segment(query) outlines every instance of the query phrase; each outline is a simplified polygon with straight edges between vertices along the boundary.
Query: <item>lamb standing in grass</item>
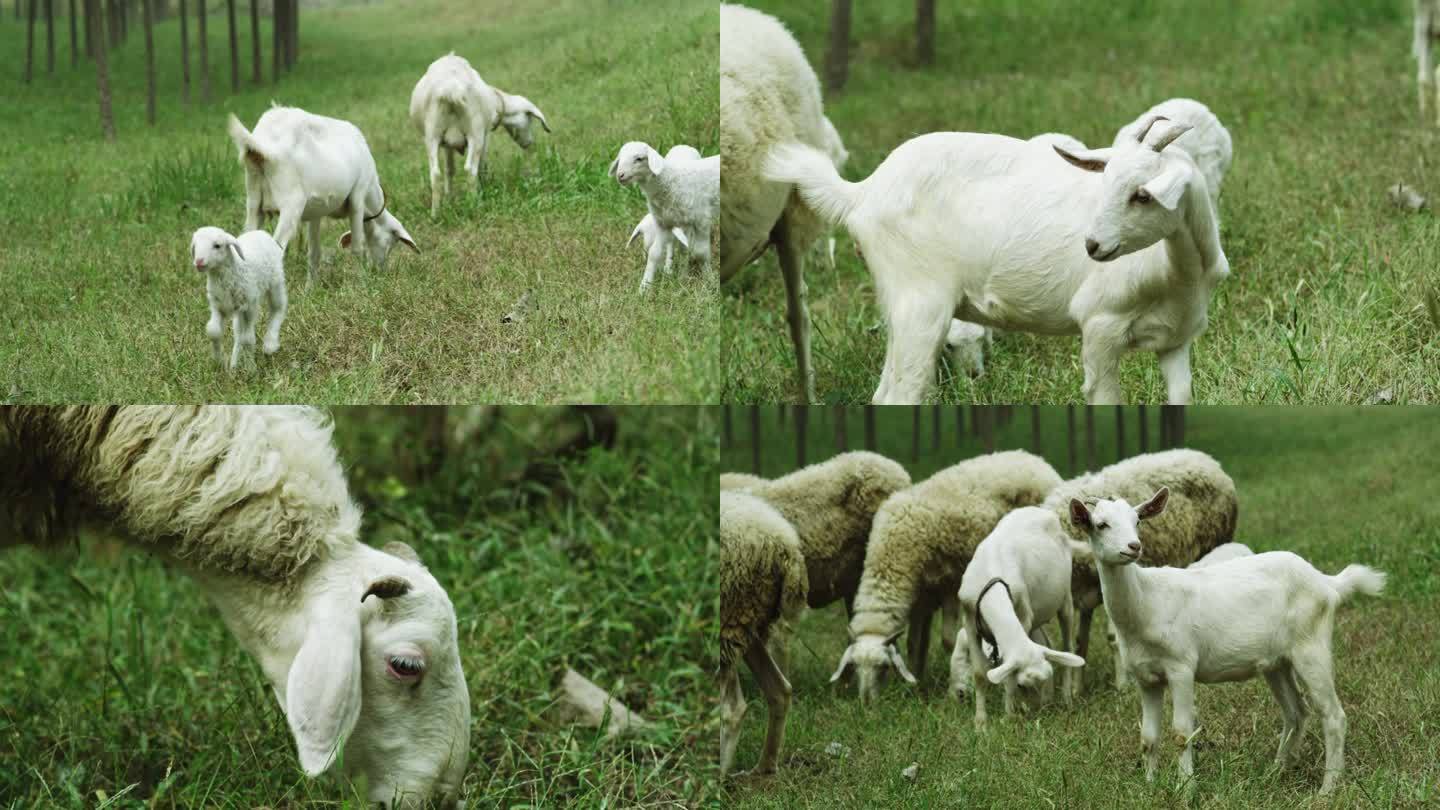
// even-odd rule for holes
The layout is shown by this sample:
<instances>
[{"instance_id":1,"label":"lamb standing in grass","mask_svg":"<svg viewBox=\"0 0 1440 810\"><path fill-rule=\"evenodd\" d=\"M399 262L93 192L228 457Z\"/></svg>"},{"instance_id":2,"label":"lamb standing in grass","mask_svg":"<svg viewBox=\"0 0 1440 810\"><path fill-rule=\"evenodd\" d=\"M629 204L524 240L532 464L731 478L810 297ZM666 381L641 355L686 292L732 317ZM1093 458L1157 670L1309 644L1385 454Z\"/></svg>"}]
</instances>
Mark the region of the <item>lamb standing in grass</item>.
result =
<instances>
[{"instance_id":1,"label":"lamb standing in grass","mask_svg":"<svg viewBox=\"0 0 1440 810\"><path fill-rule=\"evenodd\" d=\"M671 272L674 246L679 241L673 233L659 226L652 210L636 226L627 242L627 248L632 244L637 236L642 236L647 258L646 266L640 287L640 292L644 292L652 283L657 268L662 267L666 275ZM675 145L664 155L666 162L693 160L699 160L701 156L699 151L689 145Z\"/></svg>"},{"instance_id":2,"label":"lamb standing in grass","mask_svg":"<svg viewBox=\"0 0 1440 810\"><path fill-rule=\"evenodd\" d=\"M1326 754L1321 796L1332 793L1343 771L1346 719L1333 683L1332 638L1336 608L1357 593L1375 596L1382 592L1386 575L1365 565L1349 565L1339 575L1327 576L1292 552L1269 552L1196 569L1146 568L1135 565L1146 549L1136 530L1140 522L1164 513L1169 490L1163 488L1134 509L1124 499L1100 500L1092 507L1077 499L1069 502L1073 524L1084 528L1098 566L1107 609L1117 630L1127 668L1139 687L1142 707L1141 735L1148 780L1153 780L1158 761L1165 688L1172 691L1172 728L1182 748L1178 768L1185 779L1193 777L1193 742L1196 735L1195 684L1246 680L1263 674L1283 712L1285 724L1277 754L1277 765L1284 767L1303 735L1308 712L1300 692L1301 685L1323 722Z\"/></svg>"},{"instance_id":3,"label":"lamb standing in grass","mask_svg":"<svg viewBox=\"0 0 1440 810\"><path fill-rule=\"evenodd\" d=\"M529 150L534 140L533 125L536 121L547 133L551 131L542 112L525 97L506 93L485 83L468 61L452 52L432 63L413 89L409 107L410 120L424 138L429 166L429 176L432 194L432 217L438 216L442 196L449 195L456 153L464 156L464 170L479 191L491 132L503 125L510 136L522 149ZM439 154L443 147L446 159L445 172L441 172Z\"/></svg>"},{"instance_id":4,"label":"lamb standing in grass","mask_svg":"<svg viewBox=\"0 0 1440 810\"><path fill-rule=\"evenodd\" d=\"M623 146L607 171L622 185L637 185L646 196L650 214L659 228L672 234L689 250L692 260L708 271L710 254L710 241L718 213L720 188L720 156L697 159L668 160L644 142L629 142ZM647 264L647 278L653 274L653 268Z\"/></svg>"},{"instance_id":5,"label":"lamb standing in grass","mask_svg":"<svg viewBox=\"0 0 1440 810\"><path fill-rule=\"evenodd\" d=\"M738 664L743 657L751 670L767 702L769 720L764 748L755 774L773 773L779 761L792 687L769 651L772 640L782 642L791 624L804 609L807 589L805 567L796 533L784 518L764 501L744 493L729 491L720 493L720 635L721 743L720 766L722 779L731 767L746 706L739 681Z\"/></svg>"},{"instance_id":6,"label":"lamb standing in grass","mask_svg":"<svg viewBox=\"0 0 1440 810\"><path fill-rule=\"evenodd\" d=\"M283 251L271 236L263 231L246 232L237 238L219 228L206 226L199 229L192 235L191 252L195 269L206 275L206 290L211 316L206 328L215 358L222 368L227 367L222 342L226 320L233 321L234 343L228 367L232 369L252 365L256 325L259 319L262 298L266 299L270 308L270 318L262 347L267 356L278 351L280 330L287 310L287 300L283 270Z\"/></svg>"},{"instance_id":7,"label":"lamb standing in grass","mask_svg":"<svg viewBox=\"0 0 1440 810\"><path fill-rule=\"evenodd\" d=\"M969 459L940 472L925 481L890 496L876 513L865 555L864 566L850 626L851 643L845 651L831 680L837 680L853 665L861 697L867 701L876 698L881 677L893 666L908 683L919 681L907 668L893 644L909 620L912 628L907 645L912 668L923 677L929 641L929 620L938 604L957 593L976 547L1012 509L1039 504L1062 480L1043 459L1022 451L1007 451ZM942 640L948 649L953 642L953 634ZM914 618L924 619L916 633Z\"/></svg>"},{"instance_id":8,"label":"lamb standing in grass","mask_svg":"<svg viewBox=\"0 0 1440 810\"><path fill-rule=\"evenodd\" d=\"M0 547L20 542L52 546L73 541L80 528L105 529L157 554L195 579L242 647L255 658L290 726L304 773L315 777L342 761L345 775L368 783L368 799L395 808L419 807L427 799L448 804L459 798L469 751L469 698L458 650L455 613L445 591L407 545L394 543L379 551L359 542L361 511L352 503L326 418L315 409L290 407L49 407L0 407L0 463L9 473L0 478Z\"/></svg>"}]
</instances>

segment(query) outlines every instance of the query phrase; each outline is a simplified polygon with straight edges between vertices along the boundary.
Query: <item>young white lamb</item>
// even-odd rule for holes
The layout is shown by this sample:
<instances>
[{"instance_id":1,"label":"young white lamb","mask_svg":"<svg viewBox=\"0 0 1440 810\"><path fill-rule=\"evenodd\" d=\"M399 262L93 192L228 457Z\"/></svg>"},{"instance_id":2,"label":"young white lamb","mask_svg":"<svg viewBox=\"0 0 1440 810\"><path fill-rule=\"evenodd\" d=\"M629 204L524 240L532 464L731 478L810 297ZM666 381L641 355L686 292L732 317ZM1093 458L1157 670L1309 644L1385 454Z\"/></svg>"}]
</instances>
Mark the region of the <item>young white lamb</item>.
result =
<instances>
[{"instance_id":1,"label":"young white lamb","mask_svg":"<svg viewBox=\"0 0 1440 810\"><path fill-rule=\"evenodd\" d=\"M722 779L732 765L746 706L738 676L738 663L742 658L748 664L768 704L769 720L765 743L756 774L774 773L783 741L791 693L790 684L769 650L773 641L781 648L790 625L804 609L807 589L806 573L796 532L773 507L756 497L741 492L727 491L720 493L720 633L721 747L720 764Z\"/></svg>"},{"instance_id":2,"label":"young white lamb","mask_svg":"<svg viewBox=\"0 0 1440 810\"><path fill-rule=\"evenodd\" d=\"M274 106L261 116L252 134L232 113L228 120L228 132L238 148L246 174L246 232L260 228L262 212L279 214L273 237L284 251L302 222L309 223L307 281L312 283L321 258L319 231L321 219L328 217L348 220L352 228L340 238L340 247L351 247L357 256L383 268L392 248L398 241L419 253L419 249L402 224L391 214L369 146L360 130L349 122L317 115L295 108Z\"/></svg>"},{"instance_id":3,"label":"young white lamb","mask_svg":"<svg viewBox=\"0 0 1440 810\"><path fill-rule=\"evenodd\" d=\"M1119 360L1126 351L1156 352L1172 404L1191 400L1190 343L1205 330L1212 290L1229 272L1204 175L1185 151L1165 149L1189 128L1152 117L1136 139L1112 148L1071 152L1054 145L986 134L931 133L903 143L864 181L852 184L840 178L827 156L812 147L794 143L774 148L764 170L767 179L795 184L806 202L827 221L846 224L872 270L889 333L885 365L874 402L918 404L934 381L937 356L953 317L989 326L1045 334L1080 334L1085 398L1091 404L1120 403ZM1067 170L1060 158L1081 171Z\"/></svg>"},{"instance_id":4,"label":"young white lamb","mask_svg":"<svg viewBox=\"0 0 1440 810\"><path fill-rule=\"evenodd\" d=\"M1119 146L1135 140L1146 123L1155 116L1161 116L1175 123L1189 126L1190 130L1175 139L1173 146L1190 155L1206 179L1206 183L1218 221L1219 201L1223 179L1231 164L1233 155L1231 135L1206 105L1194 100L1183 98L1172 98L1155 105L1136 119L1119 130L1113 144Z\"/></svg>"},{"instance_id":5,"label":"young white lamb","mask_svg":"<svg viewBox=\"0 0 1440 810\"><path fill-rule=\"evenodd\" d=\"M849 629L851 640L830 680L836 681L853 665L861 698L868 702L877 696L881 680L892 667L912 685L923 677L930 638L930 621L937 606L955 597L976 548L1006 514L1018 507L1038 504L1062 480L1043 459L1022 451L1009 451L971 458L938 473L927 480L889 496L875 514ZM907 645L912 675L893 644L909 622L911 627ZM954 644L955 635L948 631L941 639L947 650Z\"/></svg>"},{"instance_id":6,"label":"young white lamb","mask_svg":"<svg viewBox=\"0 0 1440 810\"><path fill-rule=\"evenodd\" d=\"M1292 552L1269 552L1196 569L1146 568L1134 564L1145 551L1136 529L1140 521L1162 514L1169 491L1163 488L1134 509L1124 500L1100 500L1092 507L1076 499L1070 502L1073 523L1085 527L1098 569L1108 611L1115 624L1128 669L1140 689L1142 710L1141 733L1147 780L1153 780L1158 760L1165 688L1172 689L1172 728L1183 749L1178 760L1181 775L1193 777L1193 742L1196 735L1195 684L1246 680L1263 674L1283 712L1285 722L1276 762L1283 767L1303 735L1307 712L1299 686L1323 720L1326 754L1321 795L1332 793L1343 771L1346 719L1333 684L1332 638L1336 608L1355 594L1379 595L1386 575L1365 565L1349 565L1339 575L1327 576Z\"/></svg>"},{"instance_id":7,"label":"young white lamb","mask_svg":"<svg viewBox=\"0 0 1440 810\"><path fill-rule=\"evenodd\" d=\"M803 271L805 255L830 226L820 220L790 184L774 182L761 176L761 166L773 145L794 140L815 147L834 165L830 152L833 146L825 125L819 81L794 36L774 17L745 7L726 3L720 7L720 134L724 190L720 218L720 279L723 284L774 245L786 289L788 325L797 360L799 392L805 402L816 402L815 380L810 351L810 325Z\"/></svg>"},{"instance_id":8,"label":"young white lamb","mask_svg":"<svg viewBox=\"0 0 1440 810\"><path fill-rule=\"evenodd\" d=\"M637 236L642 236L647 256L647 263L640 287L640 293L645 292L652 282L657 268L662 267L666 275L671 272L674 245L681 240L676 234L659 226L652 211L648 213L636 226L627 242L627 248L632 244ZM673 146L665 155L665 161L699 160L701 156L699 151L693 147L681 144Z\"/></svg>"},{"instance_id":9,"label":"young white lamb","mask_svg":"<svg viewBox=\"0 0 1440 810\"><path fill-rule=\"evenodd\" d=\"M410 120L424 138L429 165L429 175L432 194L432 217L437 216L442 198L449 194L456 154L463 154L465 171L479 190L488 148L488 134L502 126L522 149L529 149L534 141L533 123L537 121L548 134L551 130L542 112L525 97L506 93L485 83L467 60L451 52L432 63L413 89L409 107ZM439 155L443 147L446 159L445 173L441 173Z\"/></svg>"},{"instance_id":10,"label":"young white lamb","mask_svg":"<svg viewBox=\"0 0 1440 810\"><path fill-rule=\"evenodd\" d=\"M978 729L987 723L983 681L1005 685L1004 704L1007 715L1013 713L1017 686L1029 689L1050 684L1054 665L1067 667L1061 694L1068 705L1074 693L1073 669L1084 665L1084 659L1070 653L1071 632L1075 615L1070 593L1071 543L1054 512L1040 507L1023 507L1006 514L978 547L963 576L958 596L967 620L962 636L957 639L951 658L968 656L974 676L975 722ZM1061 649L1052 649L1044 642L1043 627L1056 618L1060 619ZM990 642L995 653L988 659L981 640ZM961 692L960 685L952 683L952 691ZM952 664L952 675L959 669Z\"/></svg>"},{"instance_id":11,"label":"young white lamb","mask_svg":"<svg viewBox=\"0 0 1440 810\"><path fill-rule=\"evenodd\" d=\"M720 155L699 159L668 160L644 142L630 142L622 146L608 173L622 185L637 185L646 196L650 213L658 227L673 234L689 251L692 259L708 271L710 254L710 241L718 213L720 189ZM652 272L647 263L647 275Z\"/></svg>"},{"instance_id":12,"label":"young white lamb","mask_svg":"<svg viewBox=\"0 0 1440 810\"><path fill-rule=\"evenodd\" d=\"M192 235L191 254L195 269L206 275L206 292L211 315L205 331L212 343L213 355L222 368L227 367L222 341L227 320L233 320L233 348L228 367L232 369L252 364L256 325L260 316L262 298L266 299L270 308L270 319L262 346L266 355L278 352L280 330L288 308L283 269L283 251L271 236L263 231L250 231L237 238L220 228L207 226L199 229Z\"/></svg>"},{"instance_id":13,"label":"young white lamb","mask_svg":"<svg viewBox=\"0 0 1440 810\"><path fill-rule=\"evenodd\" d=\"M1418 97L1420 113L1423 119L1427 116L1427 109L1431 95L1437 93L1436 77L1440 75L1440 68L1436 67L1432 52L1433 43L1440 37L1440 0L1414 0L1414 35L1412 45L1412 54L1417 61L1418 77ZM1437 122L1440 122L1440 95L1436 95L1436 108Z\"/></svg>"},{"instance_id":14,"label":"young white lamb","mask_svg":"<svg viewBox=\"0 0 1440 810\"><path fill-rule=\"evenodd\" d=\"M237 640L258 662L290 727L304 773L316 777L342 758L345 775L368 782L370 801L417 808L428 799L451 806L461 791L469 750L469 698L458 652L455 612L444 590L407 545L394 542L381 551L359 543L361 512L351 499L325 416L313 409L292 407L15 407L0 409L0 463L9 473L0 478L0 546L23 542L52 546L73 542L80 528L105 530L155 553L196 580Z\"/></svg>"}]
</instances>

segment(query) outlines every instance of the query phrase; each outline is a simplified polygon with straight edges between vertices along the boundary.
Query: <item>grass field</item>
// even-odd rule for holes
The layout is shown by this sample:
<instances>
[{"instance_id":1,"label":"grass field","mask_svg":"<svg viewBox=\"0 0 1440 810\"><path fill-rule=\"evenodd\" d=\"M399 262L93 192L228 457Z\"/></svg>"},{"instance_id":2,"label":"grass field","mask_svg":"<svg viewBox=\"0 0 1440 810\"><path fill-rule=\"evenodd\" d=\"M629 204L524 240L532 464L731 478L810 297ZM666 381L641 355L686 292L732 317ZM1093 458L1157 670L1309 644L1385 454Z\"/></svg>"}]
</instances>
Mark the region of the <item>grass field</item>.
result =
<instances>
[{"instance_id":1,"label":"grass field","mask_svg":"<svg viewBox=\"0 0 1440 810\"><path fill-rule=\"evenodd\" d=\"M366 509L364 539L377 545L398 538L413 545L454 601L473 714L470 765L464 796L470 808L710 807L718 800L708 728L712 676L704 668L717 591L704 566L714 532L717 423L712 411L692 408L618 408L618 446L563 465L561 484L547 490L512 483L527 460L574 424L566 412L509 408L487 440L452 458L434 479L419 485L405 472L415 462L415 435L398 411L337 409L337 437L355 495ZM192 582L166 570L156 559L102 542L46 559L30 548L0 552L0 643L9 651L0 674L0 808L272 808L363 806L338 786L302 776L284 719L260 670L235 642ZM625 742L605 743L592 730L557 726L545 718L555 680L567 665L576 669L657 724L654 731Z\"/></svg>"},{"instance_id":2,"label":"grass field","mask_svg":"<svg viewBox=\"0 0 1440 810\"><path fill-rule=\"evenodd\" d=\"M1422 807L1440 803L1440 747L1433 732L1440 712L1440 668L1434 643L1440 627L1440 513L1432 458L1440 448L1430 408L1365 409L1331 408L1190 408L1186 445L1214 454L1236 482L1240 497L1239 539L1257 550L1293 549L1330 574L1354 561L1374 565L1391 575L1383 598L1357 600L1340 609L1335 637L1337 689L1348 716L1347 775L1330 803L1313 798L1322 778L1323 741L1313 723L1296 766L1279 774L1269 771L1281 725L1280 711L1263 681L1198 687L1197 708L1203 746L1197 751L1195 800L1188 805L1177 782L1174 746L1165 747L1156 785L1146 785L1140 760L1138 697L1133 690L1117 694L1110 682L1113 667L1101 619L1093 627L1088 690L1074 707L1046 706L1019 719L993 714L987 738L976 738L971 703L957 704L943 688L949 673L935 642L920 691L893 680L870 709L827 681L848 641L842 606L811 612L800 621L791 649L794 696L780 772L766 781L740 780L729 786L732 808L929 807ZM952 415L944 415L941 450L931 450L930 414L925 412L919 462L912 462L911 417L905 408L880 408L878 450L905 463L916 480L980 451L971 436L957 447ZM783 428L765 411L762 473L771 477L793 469L793 429ZM751 705L737 758L739 769L753 766L764 734L764 703L746 680ZM1042 410L1044 455L1064 474L1067 470L1064 408ZM1027 408L996 435L1001 449L1032 446ZM722 470L751 470L748 428L736 426L740 442L722 454ZM833 452L828 411L811 424L810 459L823 459ZM1099 409L1097 443L1102 463L1115 459L1112 409ZM852 409L849 435L858 447L861 422ZM825 752L833 741L850 749L843 760ZM1137 434L1132 412L1126 447L1135 452ZM920 763L914 783L900 776L910 763Z\"/></svg>"},{"instance_id":3,"label":"grass field","mask_svg":"<svg viewBox=\"0 0 1440 810\"><path fill-rule=\"evenodd\" d=\"M623 244L646 209L643 196L610 180L605 169L624 141L645 140L661 149L684 141L711 155L718 150L717 9L701 0L536 0L419 0L305 7L298 65L277 84L270 84L268 19L263 30L266 83L250 85L248 8L241 3L242 93L231 96L224 6L211 4L209 35L215 102L196 103L182 107L178 20L158 25L159 124L144 123L144 45L138 30L111 56L118 143L100 138L93 69L69 69L68 24L58 20L59 68L45 76L41 31L40 70L31 86L20 84L25 28L6 13L1 20L0 225L7 235L0 247L0 401L279 402L701 402L717 400L720 388L717 283L679 270L642 299L636 294L645 258ZM204 331L207 314L203 279L189 266L189 237L198 226L243 227L244 180L223 123L230 110L251 127L272 100L352 121L365 131L393 211L413 234L424 255L397 250L385 271L367 271L336 243L348 226L334 220L323 225L324 282L307 291L303 255L294 244L286 262L292 302L279 353L248 376L228 376L213 363ZM419 135L408 120L409 92L431 61L453 49L468 58L489 83L534 100L552 123L528 157L501 131L490 149L490 179L481 198L458 192L431 222L427 163ZM520 324L500 322L528 290L529 314Z\"/></svg>"},{"instance_id":4,"label":"grass field","mask_svg":"<svg viewBox=\"0 0 1440 810\"><path fill-rule=\"evenodd\" d=\"M1403 214L1388 203L1385 189L1399 181L1438 194L1435 122L1421 120L1416 108L1409 0L1243 0L1222 4L1128 0L1096 6L1059 0L981 0L939 7L936 63L922 70L913 64L913 3L855 3L850 80L842 95L826 98L826 111L849 147L848 179L866 178L893 148L920 133L949 130L998 132L1025 138L1046 131L1065 131L1092 145L1108 145L1118 128L1161 99L1186 95L1207 103L1233 135L1235 155L1221 201L1222 241L1233 272L1211 299L1209 329L1192 348L1196 403L1361 403L1387 389L1399 403L1440 400L1440 301L1434 269L1440 261L1440 228L1431 214ZM835 272L808 264L818 394L822 402L868 402L878 382L886 341L871 279L842 230ZM725 402L795 401L794 358L785 326L783 286L773 254L728 285L724 298ZM975 382L942 366L935 402L1051 403L1082 402L1078 339L1011 333L998 339L988 375ZM823 63L830 5L822 0L753 0L792 29L815 67ZM1163 402L1164 387L1153 355L1136 353L1122 363L1122 386L1128 401Z\"/></svg>"}]
</instances>

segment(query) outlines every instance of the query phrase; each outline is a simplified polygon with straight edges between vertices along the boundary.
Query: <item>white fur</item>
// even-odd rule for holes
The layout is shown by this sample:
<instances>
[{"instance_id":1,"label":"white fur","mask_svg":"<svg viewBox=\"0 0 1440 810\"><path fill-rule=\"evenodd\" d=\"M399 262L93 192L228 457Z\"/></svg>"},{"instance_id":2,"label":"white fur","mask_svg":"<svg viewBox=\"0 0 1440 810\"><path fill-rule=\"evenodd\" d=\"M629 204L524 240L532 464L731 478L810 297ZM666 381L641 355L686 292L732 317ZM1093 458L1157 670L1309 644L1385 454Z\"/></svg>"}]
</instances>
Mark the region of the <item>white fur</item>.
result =
<instances>
[{"instance_id":1,"label":"white fur","mask_svg":"<svg viewBox=\"0 0 1440 810\"><path fill-rule=\"evenodd\" d=\"M1229 272L1204 176L1184 150L1163 148L1185 128L1157 121L1144 141L1072 154L1050 144L985 134L932 132L901 144L864 182L843 181L825 154L802 144L773 148L764 173L772 181L794 183L810 206L826 221L844 223L862 250L875 282L889 332L885 365L874 402L918 404L934 380L936 359L952 318L1039 334L1080 334L1085 398L1092 404L1120 403L1119 360L1124 353L1137 350L1156 352L1172 404L1191 401L1189 345L1206 328L1211 291ZM1143 189L1150 202L1132 202Z\"/></svg>"},{"instance_id":2,"label":"white fur","mask_svg":"<svg viewBox=\"0 0 1440 810\"><path fill-rule=\"evenodd\" d=\"M636 226L627 242L627 248L632 244L637 236L642 236L647 258L645 271L639 288L641 293L645 292L653 281L657 269L663 265L663 270L668 275L671 271L674 248L677 242L685 246L685 238L683 230L677 233L663 228L658 224L653 211L648 213ZM665 155L665 161L701 160L701 153L693 147L681 144L673 146Z\"/></svg>"},{"instance_id":3,"label":"white fur","mask_svg":"<svg viewBox=\"0 0 1440 810\"><path fill-rule=\"evenodd\" d=\"M1205 176L1207 188L1218 216L1222 182L1232 162L1233 150L1231 135L1205 104L1187 98L1172 98L1157 104L1118 131L1114 143L1118 146L1135 139L1149 118L1156 115L1163 116L1173 122L1189 126L1190 130L1174 141L1174 147L1188 153Z\"/></svg>"},{"instance_id":4,"label":"white fur","mask_svg":"<svg viewBox=\"0 0 1440 810\"><path fill-rule=\"evenodd\" d=\"M659 228L672 233L689 249L692 258L708 271L711 235L718 215L720 190L720 157L667 159L644 142L630 142L622 146L608 173L622 185L637 185L646 196L650 214ZM654 270L647 261L647 281L642 281L642 291Z\"/></svg>"},{"instance_id":5,"label":"white fur","mask_svg":"<svg viewBox=\"0 0 1440 810\"><path fill-rule=\"evenodd\" d=\"M973 377L981 377L985 372L985 356L989 348L993 343L993 330L989 327L952 318L945 342L945 347L951 358L952 365L957 369Z\"/></svg>"},{"instance_id":6,"label":"white fur","mask_svg":"<svg viewBox=\"0 0 1440 810\"><path fill-rule=\"evenodd\" d=\"M1084 666L1084 659L1070 653L1075 614L1071 596L1071 542L1061 529L1055 512L1041 507L1023 507L1008 513L979 545L964 574L958 596L966 620L952 653L952 678L964 670L954 659L968 657L975 687L975 724L983 728L987 720L983 682L1004 683L1005 713L1013 713L1016 687L1033 688L1050 684L1054 665L1067 667L1061 692L1067 705L1074 695L1074 668ZM1001 664L987 671L988 661L975 620L978 599L980 616L995 639ZM1061 647L1056 651L1043 642L1043 627L1058 617L1061 629ZM997 576L1005 583L989 587L981 600L981 591ZM952 691L963 692L959 684L952 682Z\"/></svg>"},{"instance_id":7,"label":"white fur","mask_svg":"<svg viewBox=\"0 0 1440 810\"><path fill-rule=\"evenodd\" d=\"M228 132L237 146L246 175L246 232L260 229L262 213L279 213L274 238L284 251L302 222L309 223L308 281L312 281L321 259L319 231L322 218L347 219L352 229L341 236L340 246L352 248L357 256L383 268L392 248L400 242L419 252L408 232L390 210L367 142L359 129L349 122L312 114L297 108L275 106L263 113L252 133L233 114L228 117Z\"/></svg>"},{"instance_id":8,"label":"white fur","mask_svg":"<svg viewBox=\"0 0 1440 810\"><path fill-rule=\"evenodd\" d=\"M226 320L233 322L233 349L227 366L231 369L252 364L256 325L260 316L262 298L268 301L270 317L262 347L266 355L278 352L280 330L287 311L287 299L283 269L283 251L271 236L263 231L250 231L237 238L220 228L207 226L199 229L192 235L191 258L196 270L205 274L210 316L206 329L215 359L225 369L227 364L222 344Z\"/></svg>"},{"instance_id":9,"label":"white fur","mask_svg":"<svg viewBox=\"0 0 1440 810\"><path fill-rule=\"evenodd\" d=\"M1422 120L1428 113L1427 109L1431 96L1438 93L1436 79L1440 74L1440 68L1436 67L1432 52L1433 44L1440 32L1440 0L1414 0L1414 35L1412 45L1412 53L1417 62L1418 80L1418 101ZM1437 123L1440 123L1440 95L1436 95L1436 109Z\"/></svg>"},{"instance_id":10,"label":"white fur","mask_svg":"<svg viewBox=\"0 0 1440 810\"><path fill-rule=\"evenodd\" d=\"M1254 556L1255 552L1246 545L1241 543L1231 542L1221 544L1188 567L1192 569L1204 568L1244 557Z\"/></svg>"},{"instance_id":11,"label":"white fur","mask_svg":"<svg viewBox=\"0 0 1440 810\"><path fill-rule=\"evenodd\" d=\"M534 142L533 123L538 121L547 133L551 131L542 112L525 97L508 94L485 83L468 61L452 52L432 63L413 89L409 107L410 121L423 136L429 164L429 175L432 194L432 217L437 216L442 197L449 194L456 154L464 154L464 169L478 190L487 153L489 134L502 125L519 146L527 151ZM446 171L441 173L439 155L445 149Z\"/></svg>"},{"instance_id":12,"label":"white fur","mask_svg":"<svg viewBox=\"0 0 1440 810\"><path fill-rule=\"evenodd\" d=\"M1140 689L1142 709L1141 737L1145 755L1147 780L1153 780L1158 760L1165 688L1172 690L1173 711L1172 728L1182 749L1178 767L1185 778L1193 777L1193 741L1197 731L1194 684L1246 680L1263 674L1282 709L1285 723L1276 762L1284 766L1303 735L1307 712L1301 686L1323 721L1326 755L1321 794L1331 794L1343 770L1346 719L1333 684L1332 637L1336 607L1356 593L1379 595L1386 575L1364 565L1352 565L1329 577L1292 552L1270 552L1188 569L1143 567L1133 564L1144 551L1137 532L1138 522L1162 513L1169 490L1162 488L1149 500L1134 509L1125 500L1101 500L1091 509L1077 499L1071 501L1072 520L1086 529L1099 572L1107 610L1115 626L1128 670Z\"/></svg>"}]
</instances>

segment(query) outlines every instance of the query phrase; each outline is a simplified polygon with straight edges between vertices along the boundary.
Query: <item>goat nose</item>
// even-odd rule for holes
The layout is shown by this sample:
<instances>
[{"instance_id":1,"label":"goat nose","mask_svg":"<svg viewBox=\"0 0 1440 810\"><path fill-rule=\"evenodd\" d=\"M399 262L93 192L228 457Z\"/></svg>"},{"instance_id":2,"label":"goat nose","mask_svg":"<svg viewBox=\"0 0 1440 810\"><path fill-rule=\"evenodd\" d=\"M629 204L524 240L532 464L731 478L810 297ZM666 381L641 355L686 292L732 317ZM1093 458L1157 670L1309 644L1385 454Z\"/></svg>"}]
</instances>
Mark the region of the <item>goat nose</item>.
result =
<instances>
[{"instance_id":1,"label":"goat nose","mask_svg":"<svg viewBox=\"0 0 1440 810\"><path fill-rule=\"evenodd\" d=\"M1129 550L1137 554L1140 553L1142 548L1140 542L1131 542L1128 546Z\"/></svg>"},{"instance_id":2,"label":"goat nose","mask_svg":"<svg viewBox=\"0 0 1440 810\"><path fill-rule=\"evenodd\" d=\"M1092 238L1086 239L1085 244L1087 254L1093 257L1098 252L1099 246L1097 241Z\"/></svg>"}]
</instances>

